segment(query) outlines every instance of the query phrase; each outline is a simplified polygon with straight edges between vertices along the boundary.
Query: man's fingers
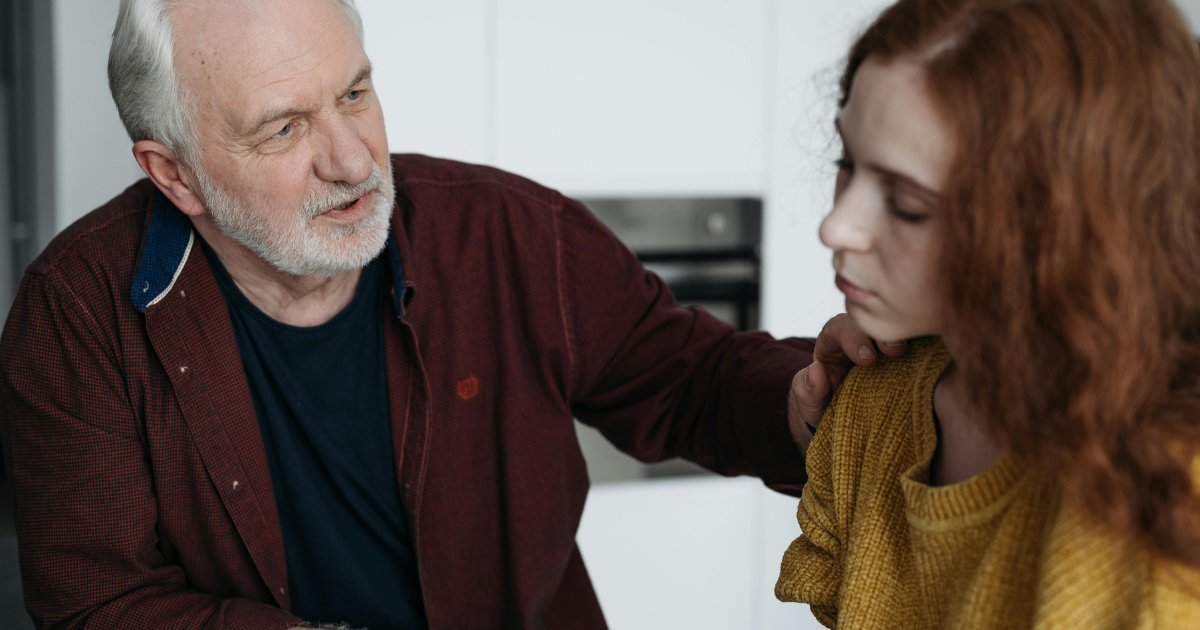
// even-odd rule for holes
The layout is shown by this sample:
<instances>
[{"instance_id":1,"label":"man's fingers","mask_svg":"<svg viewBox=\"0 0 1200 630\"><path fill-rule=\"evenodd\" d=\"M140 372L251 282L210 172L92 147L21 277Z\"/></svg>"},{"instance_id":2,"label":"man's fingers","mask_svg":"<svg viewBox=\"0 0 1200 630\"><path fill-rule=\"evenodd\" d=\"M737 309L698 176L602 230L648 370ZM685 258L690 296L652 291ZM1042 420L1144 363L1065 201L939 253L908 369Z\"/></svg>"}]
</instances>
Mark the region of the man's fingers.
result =
<instances>
[{"instance_id":1,"label":"man's fingers","mask_svg":"<svg viewBox=\"0 0 1200 630\"><path fill-rule=\"evenodd\" d=\"M816 341L814 352L814 359L829 366L843 366L847 369L854 364L866 366L873 365L877 359L875 344L869 336L858 327L847 314L839 314L829 321L822 330Z\"/></svg>"},{"instance_id":2,"label":"man's fingers","mask_svg":"<svg viewBox=\"0 0 1200 630\"><path fill-rule=\"evenodd\" d=\"M891 357L896 357L901 356L907 351L907 345L905 341L902 340L897 342L885 342L881 341L877 342L878 349L885 355Z\"/></svg>"},{"instance_id":3,"label":"man's fingers","mask_svg":"<svg viewBox=\"0 0 1200 630\"><path fill-rule=\"evenodd\" d=\"M823 415L832 389L831 382L824 366L819 362L814 362L801 371L793 381L792 392L795 402L795 411L798 415L800 421L814 427L818 426Z\"/></svg>"},{"instance_id":4,"label":"man's fingers","mask_svg":"<svg viewBox=\"0 0 1200 630\"><path fill-rule=\"evenodd\" d=\"M832 390L836 390L848 375L851 365L829 365L821 364L826 374Z\"/></svg>"}]
</instances>

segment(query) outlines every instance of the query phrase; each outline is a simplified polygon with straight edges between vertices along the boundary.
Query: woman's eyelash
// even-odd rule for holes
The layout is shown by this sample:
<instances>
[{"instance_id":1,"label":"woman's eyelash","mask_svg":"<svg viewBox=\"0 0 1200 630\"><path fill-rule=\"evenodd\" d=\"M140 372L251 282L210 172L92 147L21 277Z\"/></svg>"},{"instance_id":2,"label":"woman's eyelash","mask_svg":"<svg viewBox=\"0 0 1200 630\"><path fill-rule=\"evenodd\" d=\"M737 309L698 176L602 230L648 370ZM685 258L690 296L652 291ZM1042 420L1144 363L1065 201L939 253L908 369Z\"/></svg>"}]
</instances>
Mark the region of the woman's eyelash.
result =
<instances>
[{"instance_id":1,"label":"woman's eyelash","mask_svg":"<svg viewBox=\"0 0 1200 630\"><path fill-rule=\"evenodd\" d=\"M854 162L846 158L841 158L834 161L834 165L840 170L853 171L854 167Z\"/></svg>"},{"instance_id":2,"label":"woman's eyelash","mask_svg":"<svg viewBox=\"0 0 1200 630\"><path fill-rule=\"evenodd\" d=\"M919 223L927 219L927 215L908 212L900 209L895 200L894 195L889 195L887 201L889 211L899 220L909 223Z\"/></svg>"}]
</instances>

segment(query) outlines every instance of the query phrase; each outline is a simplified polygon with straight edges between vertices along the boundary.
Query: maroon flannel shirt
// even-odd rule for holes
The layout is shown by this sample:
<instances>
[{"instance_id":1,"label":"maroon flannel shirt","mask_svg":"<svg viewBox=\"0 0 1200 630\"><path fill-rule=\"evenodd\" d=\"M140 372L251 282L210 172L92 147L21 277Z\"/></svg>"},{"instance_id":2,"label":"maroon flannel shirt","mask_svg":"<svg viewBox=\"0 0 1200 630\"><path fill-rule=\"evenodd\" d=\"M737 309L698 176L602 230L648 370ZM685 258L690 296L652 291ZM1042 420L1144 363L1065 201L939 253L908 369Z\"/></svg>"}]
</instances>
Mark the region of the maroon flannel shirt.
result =
<instances>
[{"instance_id":1,"label":"maroon flannel shirt","mask_svg":"<svg viewBox=\"0 0 1200 630\"><path fill-rule=\"evenodd\" d=\"M432 629L606 627L575 539L589 483L571 419L576 417L598 428L621 449L646 462L682 456L724 475L757 475L777 489L797 494L805 479L803 463L787 429L785 397L793 374L810 362L811 342L734 332L704 312L677 307L667 288L578 203L531 182L493 169L416 156L394 156L397 196L391 249L398 286L386 335L387 377L397 474L417 553L425 606ZM289 611L284 551L265 451L223 296L186 223L146 179L64 231L28 269L0 341L0 419L15 495L20 558L27 607L39 628L281 630L299 622Z\"/></svg>"}]
</instances>

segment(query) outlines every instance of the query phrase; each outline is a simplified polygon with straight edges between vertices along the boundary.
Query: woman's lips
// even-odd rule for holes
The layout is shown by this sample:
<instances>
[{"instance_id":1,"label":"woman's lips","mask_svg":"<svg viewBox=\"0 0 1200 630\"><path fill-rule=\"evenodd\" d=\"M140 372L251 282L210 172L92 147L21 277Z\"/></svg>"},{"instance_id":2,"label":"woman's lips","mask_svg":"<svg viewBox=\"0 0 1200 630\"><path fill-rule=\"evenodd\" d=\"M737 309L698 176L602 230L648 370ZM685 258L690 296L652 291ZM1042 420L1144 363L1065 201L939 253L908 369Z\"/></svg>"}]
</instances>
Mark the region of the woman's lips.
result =
<instances>
[{"instance_id":1,"label":"woman's lips","mask_svg":"<svg viewBox=\"0 0 1200 630\"><path fill-rule=\"evenodd\" d=\"M342 209L335 208L324 213L320 216L328 218L341 223L353 223L364 218L372 211L374 204L375 192L370 192L356 200L348 208Z\"/></svg>"},{"instance_id":2,"label":"woman's lips","mask_svg":"<svg viewBox=\"0 0 1200 630\"><path fill-rule=\"evenodd\" d=\"M838 289L845 294L847 298L853 301L865 301L871 298L879 297L875 293L861 288L845 279L841 274L837 274L835 278L835 283Z\"/></svg>"}]
</instances>

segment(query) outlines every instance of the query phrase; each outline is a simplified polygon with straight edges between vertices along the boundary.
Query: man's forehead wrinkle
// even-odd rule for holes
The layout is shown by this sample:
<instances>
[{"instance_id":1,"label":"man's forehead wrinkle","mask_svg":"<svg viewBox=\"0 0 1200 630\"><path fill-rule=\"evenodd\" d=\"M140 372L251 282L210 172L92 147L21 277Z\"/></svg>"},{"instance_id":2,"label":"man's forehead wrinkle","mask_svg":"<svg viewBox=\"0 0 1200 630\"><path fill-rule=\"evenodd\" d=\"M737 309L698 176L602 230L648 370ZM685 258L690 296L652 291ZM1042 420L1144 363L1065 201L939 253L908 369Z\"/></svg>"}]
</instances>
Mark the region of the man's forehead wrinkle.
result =
<instances>
[{"instance_id":1,"label":"man's forehead wrinkle","mask_svg":"<svg viewBox=\"0 0 1200 630\"><path fill-rule=\"evenodd\" d=\"M255 125L256 121L253 117L259 112L288 108L316 110L320 105L314 101L317 94L313 94L313 99L303 99L311 102L298 102L292 97L283 95L269 99L270 103L256 112L248 112L244 122L245 126ZM319 61L311 68L295 72L260 85L255 85L247 92L248 96L255 96L280 85L289 83L298 78L312 73L318 69L328 56ZM243 80L244 85L274 69L268 70ZM255 131L250 128L243 131ZM320 82L320 74L317 78Z\"/></svg>"},{"instance_id":2,"label":"man's forehead wrinkle","mask_svg":"<svg viewBox=\"0 0 1200 630\"><path fill-rule=\"evenodd\" d=\"M323 108L318 90L312 94L309 102L294 99L285 94L276 95L267 99L257 111L261 116L253 118L255 112L248 113L243 117L242 128L234 131L235 135L248 136L261 130L262 125L286 116L317 112ZM327 91L337 97L341 96L343 91L357 85L371 76L371 66L368 60L359 70L347 85L322 85L322 89ZM253 90L251 94L264 90L272 86L290 81L294 77L285 77Z\"/></svg>"},{"instance_id":3,"label":"man's forehead wrinkle","mask_svg":"<svg viewBox=\"0 0 1200 630\"><path fill-rule=\"evenodd\" d=\"M244 81L249 81L262 76L290 63L296 62L307 56L323 44L329 36L328 32L324 34L303 51L289 58L283 59L260 71L245 78ZM327 60L331 56L336 52L336 49L329 51L319 60L314 63L310 68L296 72L290 76L294 77L314 70ZM257 60L252 58L243 63L239 70L248 70Z\"/></svg>"}]
</instances>

